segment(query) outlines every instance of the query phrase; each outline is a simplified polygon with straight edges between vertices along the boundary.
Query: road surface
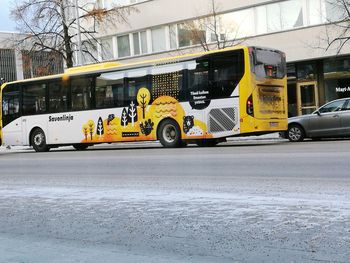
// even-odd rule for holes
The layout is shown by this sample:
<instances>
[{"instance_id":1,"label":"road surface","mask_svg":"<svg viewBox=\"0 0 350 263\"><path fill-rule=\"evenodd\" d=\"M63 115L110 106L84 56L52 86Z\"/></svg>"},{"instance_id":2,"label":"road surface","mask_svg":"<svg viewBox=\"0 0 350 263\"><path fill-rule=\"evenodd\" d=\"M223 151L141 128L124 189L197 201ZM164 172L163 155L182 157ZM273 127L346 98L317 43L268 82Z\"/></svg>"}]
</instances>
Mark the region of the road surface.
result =
<instances>
[{"instance_id":1,"label":"road surface","mask_svg":"<svg viewBox=\"0 0 350 263\"><path fill-rule=\"evenodd\" d=\"M350 140L344 140L296 143L279 140L257 140L253 141L231 141L213 148L188 147L177 149L164 149L155 143L145 144L123 144L103 145L81 152L66 148L45 153L36 153L31 150L1 149L0 157L0 262L169 262L350 262Z\"/></svg>"}]
</instances>

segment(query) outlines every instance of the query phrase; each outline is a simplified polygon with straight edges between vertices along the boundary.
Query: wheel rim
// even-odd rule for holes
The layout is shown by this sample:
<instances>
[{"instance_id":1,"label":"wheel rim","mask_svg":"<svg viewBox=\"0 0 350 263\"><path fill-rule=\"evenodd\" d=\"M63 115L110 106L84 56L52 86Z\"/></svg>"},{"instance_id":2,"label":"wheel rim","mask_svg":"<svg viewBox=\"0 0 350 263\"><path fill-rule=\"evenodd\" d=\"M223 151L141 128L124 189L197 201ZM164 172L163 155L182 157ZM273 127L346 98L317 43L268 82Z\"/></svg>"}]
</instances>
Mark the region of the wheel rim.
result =
<instances>
[{"instance_id":1,"label":"wheel rim","mask_svg":"<svg viewBox=\"0 0 350 263\"><path fill-rule=\"evenodd\" d=\"M296 127L292 127L289 131L289 138L293 141L297 141L301 138L302 134L301 130L300 129Z\"/></svg>"},{"instance_id":2,"label":"wheel rim","mask_svg":"<svg viewBox=\"0 0 350 263\"><path fill-rule=\"evenodd\" d=\"M176 129L173 125L169 124L168 124L164 127L163 132L163 136L164 140L168 143L173 143L176 139L176 133L177 135Z\"/></svg>"},{"instance_id":3,"label":"wheel rim","mask_svg":"<svg viewBox=\"0 0 350 263\"><path fill-rule=\"evenodd\" d=\"M41 133L39 133L35 135L33 139L35 145L38 146L42 145L44 141L44 135Z\"/></svg>"}]
</instances>

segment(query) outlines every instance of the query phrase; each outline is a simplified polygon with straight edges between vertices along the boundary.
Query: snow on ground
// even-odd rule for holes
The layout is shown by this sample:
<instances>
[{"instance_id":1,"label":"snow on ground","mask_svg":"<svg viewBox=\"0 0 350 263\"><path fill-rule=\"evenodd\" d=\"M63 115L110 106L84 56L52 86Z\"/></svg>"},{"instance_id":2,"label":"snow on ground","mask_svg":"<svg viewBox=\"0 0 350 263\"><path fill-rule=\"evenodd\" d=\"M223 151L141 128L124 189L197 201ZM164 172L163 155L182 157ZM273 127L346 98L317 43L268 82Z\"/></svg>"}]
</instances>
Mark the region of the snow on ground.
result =
<instances>
[{"instance_id":1,"label":"snow on ground","mask_svg":"<svg viewBox=\"0 0 350 263\"><path fill-rule=\"evenodd\" d=\"M255 191L244 189L237 193L224 191L200 191L196 190L180 191L167 187L162 189L99 187L82 188L78 187L20 187L15 186L0 188L0 229L5 229L13 235L0 236L0 251L8 246L2 242L15 242L18 235L32 239L34 243L26 246L32 248L17 259L28 260L22 262L33 262L47 253L39 250L47 238L49 243L44 245L46 251L56 251L55 262L62 258L58 251L71 254L71 262L82 257L82 253L86 253L82 262L93 262L101 252L106 254L105 262L113 262L116 256L124 258L121 262L135 262L140 260L147 262L296 262L330 261L345 262L350 258L349 246L350 242L350 198L331 194L299 192L282 195L278 192ZM75 249L68 250L67 241L71 242Z\"/></svg>"}]
</instances>

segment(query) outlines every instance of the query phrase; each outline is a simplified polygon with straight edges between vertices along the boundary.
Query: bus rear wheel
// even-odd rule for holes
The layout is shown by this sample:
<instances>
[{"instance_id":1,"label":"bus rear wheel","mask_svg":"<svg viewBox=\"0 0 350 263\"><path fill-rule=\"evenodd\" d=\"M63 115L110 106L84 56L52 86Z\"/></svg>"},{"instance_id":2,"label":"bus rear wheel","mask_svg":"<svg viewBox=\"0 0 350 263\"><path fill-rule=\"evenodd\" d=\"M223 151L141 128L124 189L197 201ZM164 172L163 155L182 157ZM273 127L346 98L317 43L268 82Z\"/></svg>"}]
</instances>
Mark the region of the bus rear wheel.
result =
<instances>
[{"instance_id":1,"label":"bus rear wheel","mask_svg":"<svg viewBox=\"0 0 350 263\"><path fill-rule=\"evenodd\" d=\"M160 141L160 142L164 147L169 148L180 147L182 142L181 137L181 132L177 122L171 119L167 119L162 122L161 123L158 129L158 137Z\"/></svg>"},{"instance_id":2,"label":"bus rear wheel","mask_svg":"<svg viewBox=\"0 0 350 263\"><path fill-rule=\"evenodd\" d=\"M46 138L45 133L40 129L38 128L34 130L31 136L31 144L35 151L38 152L46 152L50 149L46 143Z\"/></svg>"}]
</instances>

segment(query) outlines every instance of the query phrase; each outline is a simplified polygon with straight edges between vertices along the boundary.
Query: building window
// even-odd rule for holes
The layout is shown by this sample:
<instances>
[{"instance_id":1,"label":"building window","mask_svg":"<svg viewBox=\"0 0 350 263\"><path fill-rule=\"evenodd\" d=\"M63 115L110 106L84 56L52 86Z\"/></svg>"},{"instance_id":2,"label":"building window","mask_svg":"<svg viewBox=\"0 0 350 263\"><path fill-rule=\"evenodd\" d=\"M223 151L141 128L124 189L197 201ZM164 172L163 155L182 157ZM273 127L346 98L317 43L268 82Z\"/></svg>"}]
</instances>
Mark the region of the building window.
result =
<instances>
[{"instance_id":1,"label":"building window","mask_svg":"<svg viewBox=\"0 0 350 263\"><path fill-rule=\"evenodd\" d=\"M118 57L125 57L130 56L130 44L129 35L125 35L123 36L119 36L117 37L118 53Z\"/></svg>"},{"instance_id":2,"label":"building window","mask_svg":"<svg viewBox=\"0 0 350 263\"><path fill-rule=\"evenodd\" d=\"M206 32L203 26L200 21L191 21L186 23L178 24L178 39L179 47L183 47L195 45L199 44L202 42L206 42Z\"/></svg>"},{"instance_id":3,"label":"building window","mask_svg":"<svg viewBox=\"0 0 350 263\"><path fill-rule=\"evenodd\" d=\"M322 14L321 9L321 5L320 0L309 0L308 3L308 14L309 24L312 25L320 24L322 22L321 15Z\"/></svg>"},{"instance_id":4,"label":"building window","mask_svg":"<svg viewBox=\"0 0 350 263\"><path fill-rule=\"evenodd\" d=\"M178 48L178 44L177 39L178 39L177 34L177 25L175 24L169 26L169 31L170 45L170 49L176 49Z\"/></svg>"},{"instance_id":5,"label":"building window","mask_svg":"<svg viewBox=\"0 0 350 263\"><path fill-rule=\"evenodd\" d=\"M98 45L97 41L90 39L91 40L83 41L82 44L82 50L83 60L83 64L96 63L98 60L98 51L97 49Z\"/></svg>"},{"instance_id":6,"label":"building window","mask_svg":"<svg viewBox=\"0 0 350 263\"><path fill-rule=\"evenodd\" d=\"M165 35L165 28L163 27L159 27L161 28L155 28L151 30L152 38L152 51L155 52L159 52L164 51L166 50Z\"/></svg>"},{"instance_id":7,"label":"building window","mask_svg":"<svg viewBox=\"0 0 350 263\"><path fill-rule=\"evenodd\" d=\"M254 14L253 9L246 9L248 10L243 10L235 12L224 14L219 17L220 24L219 35L221 40L233 40L239 38L243 38L249 36L255 35Z\"/></svg>"},{"instance_id":8,"label":"building window","mask_svg":"<svg viewBox=\"0 0 350 263\"><path fill-rule=\"evenodd\" d=\"M342 1L335 1L321 0L322 9L324 13L323 14L323 18L324 22L334 22L339 21L343 19L348 17L347 13L346 15L346 10L344 7L345 3Z\"/></svg>"},{"instance_id":9,"label":"building window","mask_svg":"<svg viewBox=\"0 0 350 263\"><path fill-rule=\"evenodd\" d=\"M17 79L16 69L16 65L15 52L13 49L0 49L0 78L2 78L6 81L13 81Z\"/></svg>"},{"instance_id":10,"label":"building window","mask_svg":"<svg viewBox=\"0 0 350 263\"><path fill-rule=\"evenodd\" d=\"M132 5L133 4L144 2L149 0L98 0L98 4L100 8L101 7L107 9L111 9L116 7Z\"/></svg>"},{"instance_id":11,"label":"building window","mask_svg":"<svg viewBox=\"0 0 350 263\"><path fill-rule=\"evenodd\" d=\"M266 6L258 6L260 7L256 7L255 12L256 29L256 33L259 34L265 34L267 31L267 17Z\"/></svg>"},{"instance_id":12,"label":"building window","mask_svg":"<svg viewBox=\"0 0 350 263\"><path fill-rule=\"evenodd\" d=\"M280 31L282 29L281 24L281 15L280 4L278 3L274 4L271 4L266 6L267 22L267 31L270 32Z\"/></svg>"},{"instance_id":13,"label":"building window","mask_svg":"<svg viewBox=\"0 0 350 263\"><path fill-rule=\"evenodd\" d=\"M148 50L147 41L147 35L146 31L141 31L143 32L137 32L132 34L133 38L134 51L134 55L146 54Z\"/></svg>"},{"instance_id":14,"label":"building window","mask_svg":"<svg viewBox=\"0 0 350 263\"><path fill-rule=\"evenodd\" d=\"M299 27L303 26L303 10L301 0L295 0L291 1L281 2L281 15L282 13L281 19L282 29L285 30Z\"/></svg>"},{"instance_id":15,"label":"building window","mask_svg":"<svg viewBox=\"0 0 350 263\"><path fill-rule=\"evenodd\" d=\"M339 98L350 97L350 59L348 56L347 58L333 59L328 59L324 61L324 69L325 89L326 101L330 101Z\"/></svg>"},{"instance_id":16,"label":"building window","mask_svg":"<svg viewBox=\"0 0 350 263\"><path fill-rule=\"evenodd\" d=\"M112 38L103 38L105 39L101 39L100 43L101 47L101 57L103 61L108 60L110 60L114 58L113 51L113 42Z\"/></svg>"}]
</instances>

